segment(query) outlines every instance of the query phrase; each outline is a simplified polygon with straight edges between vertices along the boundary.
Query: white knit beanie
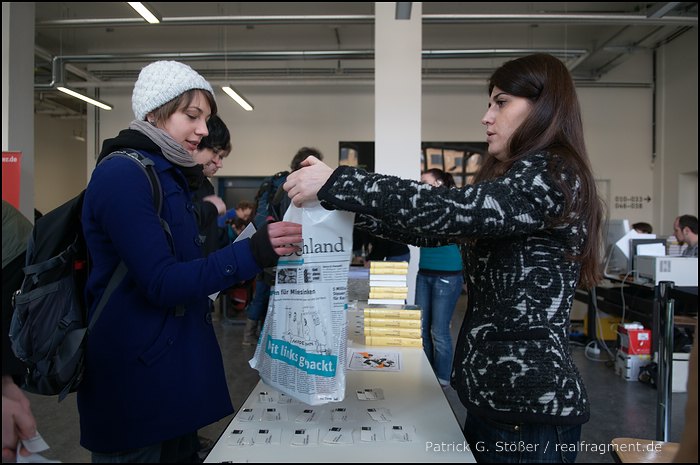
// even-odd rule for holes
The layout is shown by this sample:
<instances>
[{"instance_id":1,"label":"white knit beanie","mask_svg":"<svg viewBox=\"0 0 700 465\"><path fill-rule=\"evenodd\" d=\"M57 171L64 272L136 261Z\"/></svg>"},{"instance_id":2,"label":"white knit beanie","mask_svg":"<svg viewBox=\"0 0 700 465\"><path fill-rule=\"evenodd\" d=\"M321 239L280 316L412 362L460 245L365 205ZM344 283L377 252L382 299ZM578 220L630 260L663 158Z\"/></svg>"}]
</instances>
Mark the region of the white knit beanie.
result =
<instances>
[{"instance_id":1,"label":"white knit beanie","mask_svg":"<svg viewBox=\"0 0 700 465\"><path fill-rule=\"evenodd\" d=\"M174 61L157 61L146 66L141 71L135 85L132 96L132 109L137 120L144 120L147 114L191 89L200 89L205 90L214 95L211 85L199 74L188 65Z\"/></svg>"}]
</instances>

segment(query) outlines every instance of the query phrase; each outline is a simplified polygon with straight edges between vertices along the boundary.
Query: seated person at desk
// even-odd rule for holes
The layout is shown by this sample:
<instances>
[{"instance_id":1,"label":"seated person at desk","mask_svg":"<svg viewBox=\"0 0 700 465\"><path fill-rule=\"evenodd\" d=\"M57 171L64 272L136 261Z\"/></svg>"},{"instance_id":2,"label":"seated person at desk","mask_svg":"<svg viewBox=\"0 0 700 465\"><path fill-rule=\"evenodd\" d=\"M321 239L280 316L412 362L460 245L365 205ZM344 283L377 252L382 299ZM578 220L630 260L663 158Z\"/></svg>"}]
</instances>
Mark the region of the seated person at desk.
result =
<instances>
[{"instance_id":1,"label":"seated person at desk","mask_svg":"<svg viewBox=\"0 0 700 465\"><path fill-rule=\"evenodd\" d=\"M646 234L652 234L653 230L652 226L648 223L644 222L637 222L632 225L632 229L639 233Z\"/></svg>"},{"instance_id":2,"label":"seated person at desk","mask_svg":"<svg viewBox=\"0 0 700 465\"><path fill-rule=\"evenodd\" d=\"M697 217L690 215L681 215L674 222L674 234L679 243L684 243L688 245L682 254L683 256L694 257L698 257L698 221Z\"/></svg>"}]
</instances>

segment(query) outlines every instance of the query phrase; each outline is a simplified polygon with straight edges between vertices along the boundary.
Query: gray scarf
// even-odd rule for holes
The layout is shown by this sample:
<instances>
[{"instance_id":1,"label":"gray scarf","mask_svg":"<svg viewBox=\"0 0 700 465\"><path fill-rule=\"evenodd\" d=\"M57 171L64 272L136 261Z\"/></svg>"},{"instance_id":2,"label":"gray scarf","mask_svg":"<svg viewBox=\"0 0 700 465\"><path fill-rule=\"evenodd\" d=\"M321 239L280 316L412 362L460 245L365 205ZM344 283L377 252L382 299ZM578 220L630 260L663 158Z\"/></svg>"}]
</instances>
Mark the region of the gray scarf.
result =
<instances>
[{"instance_id":1,"label":"gray scarf","mask_svg":"<svg viewBox=\"0 0 700 465\"><path fill-rule=\"evenodd\" d=\"M165 131L153 125L146 121L134 120L129 124L129 129L135 130L145 135L152 141L160 147L166 159L179 166L188 167L193 167L197 165L192 156L177 142Z\"/></svg>"}]
</instances>

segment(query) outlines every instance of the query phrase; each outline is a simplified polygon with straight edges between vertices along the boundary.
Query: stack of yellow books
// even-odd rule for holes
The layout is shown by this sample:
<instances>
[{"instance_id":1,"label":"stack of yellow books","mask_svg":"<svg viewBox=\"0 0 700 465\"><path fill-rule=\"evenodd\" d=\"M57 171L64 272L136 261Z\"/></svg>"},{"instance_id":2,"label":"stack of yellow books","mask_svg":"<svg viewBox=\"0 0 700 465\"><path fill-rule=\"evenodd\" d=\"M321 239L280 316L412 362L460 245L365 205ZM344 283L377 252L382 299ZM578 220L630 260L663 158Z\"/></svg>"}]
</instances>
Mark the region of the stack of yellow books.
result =
<instances>
[{"instance_id":1,"label":"stack of yellow books","mask_svg":"<svg viewBox=\"0 0 700 465\"><path fill-rule=\"evenodd\" d=\"M421 309L416 306L404 306L396 308L390 308L385 305L368 305L363 312L362 328L366 345L379 346L422 347L421 328Z\"/></svg>"},{"instance_id":2,"label":"stack of yellow books","mask_svg":"<svg viewBox=\"0 0 700 465\"><path fill-rule=\"evenodd\" d=\"M408 266L408 262L392 262L372 261L370 264L370 290L368 304L376 304L401 305L405 304L408 293L407 280Z\"/></svg>"}]
</instances>

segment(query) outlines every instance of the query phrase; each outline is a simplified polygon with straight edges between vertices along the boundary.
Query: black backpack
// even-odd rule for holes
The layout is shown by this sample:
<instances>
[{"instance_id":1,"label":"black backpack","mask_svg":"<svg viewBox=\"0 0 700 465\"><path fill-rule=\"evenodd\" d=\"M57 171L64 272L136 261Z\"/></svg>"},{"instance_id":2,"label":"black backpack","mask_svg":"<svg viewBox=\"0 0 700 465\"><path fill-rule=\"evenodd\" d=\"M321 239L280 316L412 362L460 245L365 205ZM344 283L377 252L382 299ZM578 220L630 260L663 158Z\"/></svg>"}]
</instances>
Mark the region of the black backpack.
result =
<instances>
[{"instance_id":1,"label":"black backpack","mask_svg":"<svg viewBox=\"0 0 700 465\"><path fill-rule=\"evenodd\" d=\"M21 387L29 392L45 395L59 395L59 403L68 393L76 391L82 379L84 354L86 338L112 293L119 285L128 270L122 261L112 276L91 320L88 325L84 291L88 275L89 256L82 230L81 216L85 190L79 195L38 219L30 237L26 254L26 265L23 269L25 276L20 289L13 296L14 311L9 334L15 356L25 363L27 369ZM116 156L130 159L143 169L151 185L156 211L161 214L163 195L159 179L155 172L153 161L135 151L126 150L111 153L100 162ZM170 235L168 225L161 219L165 232Z\"/></svg>"},{"instance_id":2,"label":"black backpack","mask_svg":"<svg viewBox=\"0 0 700 465\"><path fill-rule=\"evenodd\" d=\"M273 199L279 188L285 182L290 171L282 171L264 179L255 197L255 215L253 221L256 228L259 229L265 225L268 217L272 217L277 221L282 220L283 212L279 212L279 207L275 208L273 204Z\"/></svg>"}]
</instances>

